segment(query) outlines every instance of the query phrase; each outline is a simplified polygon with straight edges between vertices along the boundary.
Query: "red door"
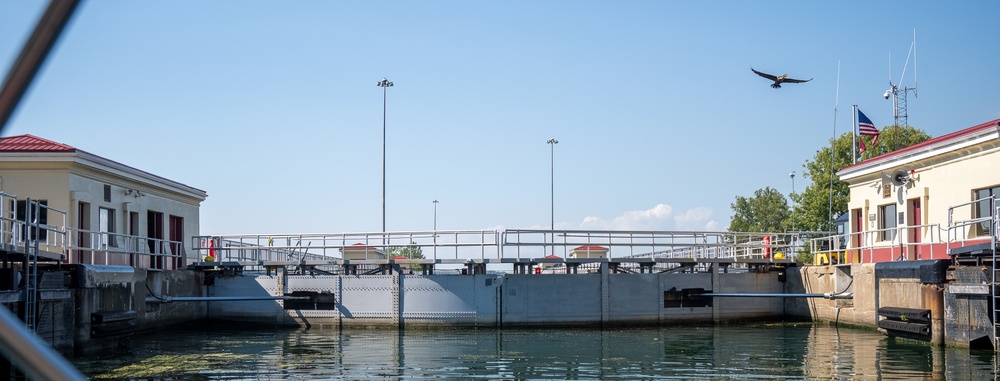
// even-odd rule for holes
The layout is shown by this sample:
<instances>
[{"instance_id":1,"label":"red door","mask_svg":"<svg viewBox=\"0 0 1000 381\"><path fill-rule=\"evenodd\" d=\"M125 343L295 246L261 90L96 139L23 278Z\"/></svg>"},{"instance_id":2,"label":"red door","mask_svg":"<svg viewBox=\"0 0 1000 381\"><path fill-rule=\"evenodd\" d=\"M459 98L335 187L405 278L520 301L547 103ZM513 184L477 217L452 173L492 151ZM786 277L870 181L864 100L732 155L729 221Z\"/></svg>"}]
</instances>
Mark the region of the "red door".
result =
<instances>
[{"instance_id":1,"label":"red door","mask_svg":"<svg viewBox=\"0 0 1000 381\"><path fill-rule=\"evenodd\" d=\"M175 256L174 265L174 269L181 268L185 265L184 260L185 262L184 254L182 249L184 237L183 232L183 217L171 215L169 217L169 237L171 254Z\"/></svg>"},{"instance_id":2,"label":"red door","mask_svg":"<svg viewBox=\"0 0 1000 381\"><path fill-rule=\"evenodd\" d=\"M163 256L164 251L162 243L163 235L163 213L154 211L147 211L147 233L149 252L152 256L150 267L156 269L163 269Z\"/></svg>"},{"instance_id":3,"label":"red door","mask_svg":"<svg viewBox=\"0 0 1000 381\"><path fill-rule=\"evenodd\" d=\"M919 198L910 200L910 221L909 225L914 227L909 229L909 241L911 244L908 251L909 258L913 260L920 259L920 255L919 251L921 239L921 227L918 226L922 224L921 202Z\"/></svg>"},{"instance_id":4,"label":"red door","mask_svg":"<svg viewBox=\"0 0 1000 381\"><path fill-rule=\"evenodd\" d=\"M76 259L75 263L91 263L92 253L85 248L90 248L90 235L85 232L90 230L90 204L85 202L79 202L77 208L77 228L80 230L77 234L77 242Z\"/></svg>"},{"instance_id":5,"label":"red door","mask_svg":"<svg viewBox=\"0 0 1000 381\"><path fill-rule=\"evenodd\" d=\"M857 263L861 262L862 251L859 249L862 245L862 237L863 233L862 229L864 220L863 221L862 209L854 209L853 213L851 233L850 237L851 241L850 247L855 248L851 250L852 253L849 259L853 263Z\"/></svg>"}]
</instances>

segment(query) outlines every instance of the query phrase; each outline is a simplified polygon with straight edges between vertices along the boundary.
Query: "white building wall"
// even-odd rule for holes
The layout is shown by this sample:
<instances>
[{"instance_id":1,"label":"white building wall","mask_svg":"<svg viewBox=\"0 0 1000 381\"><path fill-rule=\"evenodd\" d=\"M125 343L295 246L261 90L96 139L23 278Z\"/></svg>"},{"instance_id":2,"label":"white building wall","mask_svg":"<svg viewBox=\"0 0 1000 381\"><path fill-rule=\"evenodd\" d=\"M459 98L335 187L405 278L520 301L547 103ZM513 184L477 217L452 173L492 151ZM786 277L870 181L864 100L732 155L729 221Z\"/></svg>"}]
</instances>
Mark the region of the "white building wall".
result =
<instances>
[{"instance_id":1,"label":"white building wall","mask_svg":"<svg viewBox=\"0 0 1000 381\"><path fill-rule=\"evenodd\" d=\"M130 234L126 211L138 213L137 236L144 237L148 233L147 211L162 212L163 239L170 240L170 216L183 217L183 247L190 249L193 236L200 235L199 212L200 204L208 195L203 191L163 178L82 151L57 153L37 152L0 152L0 188L5 194L17 196L18 200L46 200L49 207L65 212L65 217L53 212L48 213L48 224L54 226L66 226L72 229L79 229L79 202L89 203L89 216L83 225L95 232L100 230L99 207L115 210L115 234ZM185 249L186 263L194 262L198 254ZM104 185L111 185L110 201L104 201ZM72 245L79 246L79 236L74 234L69 237Z\"/></svg>"},{"instance_id":2,"label":"white building wall","mask_svg":"<svg viewBox=\"0 0 1000 381\"><path fill-rule=\"evenodd\" d=\"M928 242L932 239L946 238L949 221L948 208L972 202L975 198L974 190L993 187L1000 185L1000 137L987 137L972 141L953 144L903 156L896 160L886 160L869 168L861 168L845 177L850 184L849 210L862 209L863 229L867 231L878 229L881 216L878 215L880 206L895 203L897 213L902 212L904 217L901 223L897 218L898 226L908 226L912 218L908 200L919 198L921 202L921 224L936 224L940 226L940 231L923 230L921 242ZM899 187L892 184L891 175L897 170L914 171L911 182ZM973 218L973 210L970 206L954 210L953 220L967 220ZM889 197L883 197L883 184L890 184L891 190ZM975 231L969 231L964 238L975 238ZM850 226L856 226L853 214Z\"/></svg>"},{"instance_id":3,"label":"white building wall","mask_svg":"<svg viewBox=\"0 0 1000 381\"><path fill-rule=\"evenodd\" d=\"M37 171L24 168L13 170L0 166L0 177L2 184L0 191L11 196L15 196L20 200L24 200L30 197L33 200L47 200L50 207L65 211L68 207L69 197L67 192L68 186L68 179L64 171L58 171L50 169ZM9 208L9 205L4 205L4 208Z\"/></svg>"},{"instance_id":4,"label":"white building wall","mask_svg":"<svg viewBox=\"0 0 1000 381\"><path fill-rule=\"evenodd\" d=\"M169 216L183 217L184 246L190 248L192 236L199 235L199 205L194 205L180 201L177 196L165 191L151 187L147 184L124 181L122 179L108 178L101 179L73 174L69 176L69 186L72 204L77 205L82 201L90 204L89 222L90 230L95 231L99 230L99 208L113 209L116 216L115 231L120 234L129 234L129 222L124 212L138 212L138 236L147 236L148 228L147 211L154 211L162 213L163 239L170 239ZM104 200L104 185L111 185L110 202ZM74 227L76 225L78 209L75 205L70 211ZM187 252L188 260L195 259L197 253Z\"/></svg>"}]
</instances>

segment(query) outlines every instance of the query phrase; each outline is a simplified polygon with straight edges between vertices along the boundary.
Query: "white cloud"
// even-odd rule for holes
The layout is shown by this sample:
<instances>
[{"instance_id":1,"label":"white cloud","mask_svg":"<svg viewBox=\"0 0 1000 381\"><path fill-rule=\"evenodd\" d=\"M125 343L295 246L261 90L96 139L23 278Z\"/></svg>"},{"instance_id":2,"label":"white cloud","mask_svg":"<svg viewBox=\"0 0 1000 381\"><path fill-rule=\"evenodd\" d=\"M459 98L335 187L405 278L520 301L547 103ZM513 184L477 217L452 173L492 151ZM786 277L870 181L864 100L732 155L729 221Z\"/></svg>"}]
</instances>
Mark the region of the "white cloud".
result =
<instances>
[{"instance_id":1,"label":"white cloud","mask_svg":"<svg viewBox=\"0 0 1000 381\"><path fill-rule=\"evenodd\" d=\"M673 212L671 206L664 204L659 204L650 209L641 211L627 211L609 222L599 217L587 216L581 224L581 229L600 230L661 230L664 221L668 221Z\"/></svg>"},{"instance_id":2,"label":"white cloud","mask_svg":"<svg viewBox=\"0 0 1000 381\"><path fill-rule=\"evenodd\" d=\"M686 211L685 213L675 216L674 220L677 230L702 230L713 231L718 228L718 222L711 219L712 212L710 208L704 207L696 207Z\"/></svg>"},{"instance_id":3,"label":"white cloud","mask_svg":"<svg viewBox=\"0 0 1000 381\"><path fill-rule=\"evenodd\" d=\"M650 209L639 211L627 211L609 221L600 217L592 216L585 217L580 225L580 229L589 230L672 230L715 231L719 226L718 222L711 219L712 215L711 209L706 207L696 207L675 215L672 207L665 204L659 204Z\"/></svg>"},{"instance_id":4,"label":"white cloud","mask_svg":"<svg viewBox=\"0 0 1000 381\"><path fill-rule=\"evenodd\" d=\"M705 225L705 229L703 230L710 231L719 231L720 229L720 225L717 221L713 220L710 220L712 221L708 221Z\"/></svg>"}]
</instances>

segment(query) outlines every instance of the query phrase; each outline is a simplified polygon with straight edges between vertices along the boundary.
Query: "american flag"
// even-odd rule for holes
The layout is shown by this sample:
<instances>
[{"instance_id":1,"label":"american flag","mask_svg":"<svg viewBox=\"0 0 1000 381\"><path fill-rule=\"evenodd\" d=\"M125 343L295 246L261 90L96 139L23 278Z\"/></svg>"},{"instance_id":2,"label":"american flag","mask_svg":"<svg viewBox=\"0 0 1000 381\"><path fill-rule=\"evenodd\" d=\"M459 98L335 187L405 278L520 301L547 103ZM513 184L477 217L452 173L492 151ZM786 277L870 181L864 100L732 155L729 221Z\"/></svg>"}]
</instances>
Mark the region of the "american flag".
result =
<instances>
[{"instance_id":1,"label":"american flag","mask_svg":"<svg viewBox=\"0 0 1000 381\"><path fill-rule=\"evenodd\" d=\"M873 146L876 144L879 137L879 132L874 125L870 119L858 108L859 134L862 135L873 136L872 145ZM861 141L861 152L863 153L867 147L865 145L863 141Z\"/></svg>"}]
</instances>

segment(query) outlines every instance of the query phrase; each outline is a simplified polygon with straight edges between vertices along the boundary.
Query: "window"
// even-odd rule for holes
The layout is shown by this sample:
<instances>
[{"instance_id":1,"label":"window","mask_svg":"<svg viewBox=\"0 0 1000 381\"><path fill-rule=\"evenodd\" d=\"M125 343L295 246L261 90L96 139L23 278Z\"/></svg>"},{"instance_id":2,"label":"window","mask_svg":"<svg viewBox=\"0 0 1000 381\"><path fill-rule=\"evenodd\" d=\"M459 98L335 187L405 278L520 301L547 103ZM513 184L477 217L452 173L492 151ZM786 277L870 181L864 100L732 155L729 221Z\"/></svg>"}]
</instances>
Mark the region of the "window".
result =
<instances>
[{"instance_id":1,"label":"window","mask_svg":"<svg viewBox=\"0 0 1000 381\"><path fill-rule=\"evenodd\" d=\"M885 241L890 241L895 238L897 222L896 221L896 203L884 205L879 207L880 221L879 219L880 240Z\"/></svg>"},{"instance_id":2,"label":"window","mask_svg":"<svg viewBox=\"0 0 1000 381\"><path fill-rule=\"evenodd\" d=\"M115 234L116 232L115 226L116 226L115 210L101 207L99 210L99 222L101 237L101 244L112 247L116 247L117 245Z\"/></svg>"},{"instance_id":3,"label":"window","mask_svg":"<svg viewBox=\"0 0 1000 381\"><path fill-rule=\"evenodd\" d=\"M104 185L103 191L104 201L107 202L111 202L111 186L109 185Z\"/></svg>"},{"instance_id":4,"label":"window","mask_svg":"<svg viewBox=\"0 0 1000 381\"><path fill-rule=\"evenodd\" d=\"M975 219L992 217L994 214L994 210L992 208L996 206L991 198L994 198L1000 196L1000 186L993 187L981 189L974 191L974 196L976 201L973 213ZM990 235L990 221L983 221L978 225L977 234L980 235Z\"/></svg>"},{"instance_id":5,"label":"window","mask_svg":"<svg viewBox=\"0 0 1000 381\"><path fill-rule=\"evenodd\" d=\"M29 211L27 200L18 200L16 204L16 220L25 222L21 229L22 237L29 237L28 232L31 232L30 237L43 241L47 240L47 200L42 200L32 201L32 206L31 210L32 214L38 213L33 215L30 221L26 219ZM37 236L34 232L34 229L28 229L28 225L37 222L38 226ZM38 208L33 207L37 201Z\"/></svg>"}]
</instances>

